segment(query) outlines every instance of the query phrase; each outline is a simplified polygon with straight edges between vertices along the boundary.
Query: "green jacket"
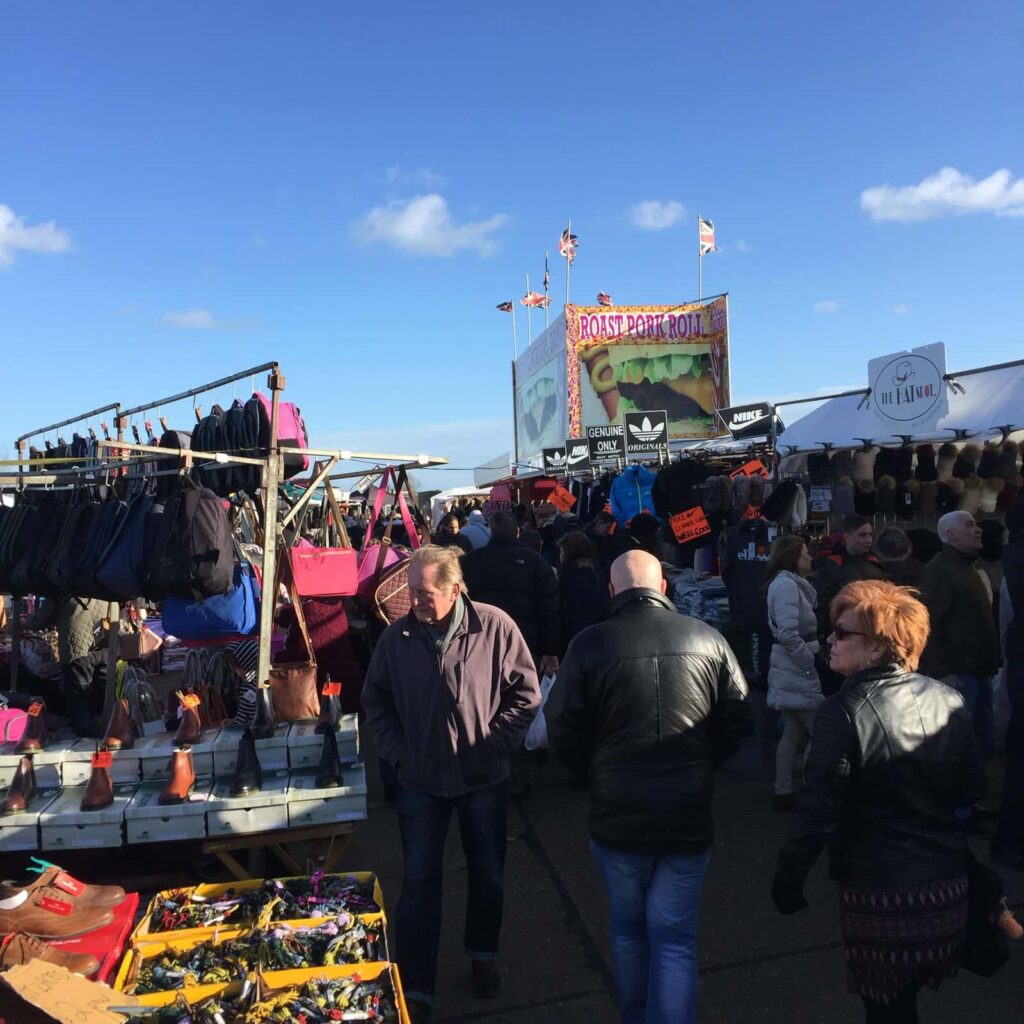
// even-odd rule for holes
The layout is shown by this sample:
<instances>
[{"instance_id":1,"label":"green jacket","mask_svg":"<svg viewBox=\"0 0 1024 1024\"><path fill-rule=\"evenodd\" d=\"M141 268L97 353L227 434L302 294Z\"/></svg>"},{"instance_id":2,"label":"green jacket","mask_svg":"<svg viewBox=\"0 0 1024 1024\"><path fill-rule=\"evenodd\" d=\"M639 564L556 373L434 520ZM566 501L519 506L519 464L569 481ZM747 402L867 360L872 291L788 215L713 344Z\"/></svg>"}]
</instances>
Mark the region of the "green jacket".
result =
<instances>
[{"instance_id":1,"label":"green jacket","mask_svg":"<svg viewBox=\"0 0 1024 1024\"><path fill-rule=\"evenodd\" d=\"M58 653L61 666L65 667L72 662L92 652L96 644L96 629L106 616L109 604L103 600L73 597L46 599L44 603L26 623L27 629L44 629L55 625L58 630Z\"/></svg>"}]
</instances>

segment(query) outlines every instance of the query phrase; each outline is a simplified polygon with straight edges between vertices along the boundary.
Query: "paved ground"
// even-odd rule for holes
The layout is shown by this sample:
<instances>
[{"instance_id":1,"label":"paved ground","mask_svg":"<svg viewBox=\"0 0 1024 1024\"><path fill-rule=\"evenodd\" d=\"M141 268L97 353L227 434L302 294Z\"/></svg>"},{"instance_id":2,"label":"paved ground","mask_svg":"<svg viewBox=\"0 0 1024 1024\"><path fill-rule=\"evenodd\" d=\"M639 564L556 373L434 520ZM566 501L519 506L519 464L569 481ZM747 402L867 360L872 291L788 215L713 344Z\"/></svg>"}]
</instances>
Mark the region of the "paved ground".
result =
<instances>
[{"instance_id":1,"label":"paved ground","mask_svg":"<svg viewBox=\"0 0 1024 1024\"><path fill-rule=\"evenodd\" d=\"M454 821L446 855L445 915L436 1009L440 1024L486 1021L496 1024L611 1022L616 1021L604 890L587 846L585 793L571 786L558 766L550 763L537 772L535 793L510 809L506 915L503 943L504 992L495 1000L482 1002L468 993L468 967L461 944L466 868ZM859 1000L846 994L834 888L819 863L806 889L812 907L795 917L781 918L769 903L768 886L787 818L771 812L766 748L752 740L730 769L720 772L716 798L717 839L703 895L700 940L700 1022L732 1022L842 1024L863 1020ZM996 978L987 981L966 973L921 999L923 1021L969 1024L1020 1019L1023 950L1017 948L1015 960ZM374 868L381 876L389 911L393 911L401 880L401 857L394 809L382 802L374 784L369 821L361 826L343 861L347 868ZM1015 899L1024 897L1024 876L1007 879Z\"/></svg>"}]
</instances>

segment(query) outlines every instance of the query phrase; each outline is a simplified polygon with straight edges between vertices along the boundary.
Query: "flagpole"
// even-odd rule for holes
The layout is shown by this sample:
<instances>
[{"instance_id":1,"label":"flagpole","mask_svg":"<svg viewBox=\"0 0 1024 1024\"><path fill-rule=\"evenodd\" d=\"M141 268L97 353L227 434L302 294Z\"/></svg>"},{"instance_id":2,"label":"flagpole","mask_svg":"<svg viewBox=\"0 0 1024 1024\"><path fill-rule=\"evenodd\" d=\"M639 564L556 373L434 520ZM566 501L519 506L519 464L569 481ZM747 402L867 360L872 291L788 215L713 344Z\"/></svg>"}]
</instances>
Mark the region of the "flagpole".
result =
<instances>
[{"instance_id":1,"label":"flagpole","mask_svg":"<svg viewBox=\"0 0 1024 1024\"><path fill-rule=\"evenodd\" d=\"M512 332L514 355L514 362L518 357L517 346L515 302L513 299L511 312L512 314Z\"/></svg>"},{"instance_id":2,"label":"flagpole","mask_svg":"<svg viewBox=\"0 0 1024 1024\"><path fill-rule=\"evenodd\" d=\"M700 216L698 211L697 217L698 227L698 291L697 300L700 301L702 293L702 250L700 240Z\"/></svg>"},{"instance_id":3,"label":"flagpole","mask_svg":"<svg viewBox=\"0 0 1024 1024\"><path fill-rule=\"evenodd\" d=\"M528 321L528 347L532 342L531 309L530 305L526 305ZM529 298L530 292L529 274L527 272L526 277L526 294Z\"/></svg>"},{"instance_id":4,"label":"flagpole","mask_svg":"<svg viewBox=\"0 0 1024 1024\"><path fill-rule=\"evenodd\" d=\"M548 298L549 294L549 268L548 264L549 258L549 252L545 251L545 275L544 279L545 287L545 298ZM545 303L545 329L547 329L549 325L549 304Z\"/></svg>"},{"instance_id":5,"label":"flagpole","mask_svg":"<svg viewBox=\"0 0 1024 1024\"><path fill-rule=\"evenodd\" d=\"M572 261L571 258L571 248L565 258L566 260L566 296L565 305L568 306L570 301L570 270ZM567 218L567 245L571 245L571 218Z\"/></svg>"}]
</instances>

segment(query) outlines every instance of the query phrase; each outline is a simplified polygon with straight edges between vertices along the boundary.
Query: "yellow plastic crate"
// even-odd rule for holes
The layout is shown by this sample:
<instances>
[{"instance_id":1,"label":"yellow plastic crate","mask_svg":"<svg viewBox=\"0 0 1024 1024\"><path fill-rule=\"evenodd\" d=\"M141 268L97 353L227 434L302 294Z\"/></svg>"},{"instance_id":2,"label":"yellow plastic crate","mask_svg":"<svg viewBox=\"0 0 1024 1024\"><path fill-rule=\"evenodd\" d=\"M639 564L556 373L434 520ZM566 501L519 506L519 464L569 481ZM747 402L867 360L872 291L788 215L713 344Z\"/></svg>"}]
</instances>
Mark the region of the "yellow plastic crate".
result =
<instances>
[{"instance_id":1,"label":"yellow plastic crate","mask_svg":"<svg viewBox=\"0 0 1024 1024\"><path fill-rule=\"evenodd\" d=\"M232 890L239 893L258 889L268 880L261 879L226 883L206 884L175 890L164 890L151 900L144 916L133 931L131 941L132 946L155 937L172 937L181 938L199 934L206 939L217 927L240 927L239 921L229 921L224 924L169 931L160 931L152 928L152 909L158 899L166 897L173 891L178 891L190 895L194 894L211 899L219 898ZM378 879L374 872L342 872L324 876L331 878L353 878L364 884L372 885L373 898L383 913L384 896ZM270 880L286 882L301 879L307 876L286 876Z\"/></svg>"}]
</instances>

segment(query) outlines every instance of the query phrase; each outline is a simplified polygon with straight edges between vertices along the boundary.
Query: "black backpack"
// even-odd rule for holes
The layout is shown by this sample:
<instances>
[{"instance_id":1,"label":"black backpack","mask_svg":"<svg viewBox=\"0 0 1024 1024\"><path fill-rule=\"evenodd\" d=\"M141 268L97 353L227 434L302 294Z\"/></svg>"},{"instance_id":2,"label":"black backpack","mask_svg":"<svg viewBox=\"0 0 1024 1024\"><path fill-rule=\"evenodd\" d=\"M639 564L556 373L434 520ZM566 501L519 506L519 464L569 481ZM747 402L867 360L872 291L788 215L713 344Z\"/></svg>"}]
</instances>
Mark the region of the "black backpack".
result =
<instances>
[{"instance_id":1,"label":"black backpack","mask_svg":"<svg viewBox=\"0 0 1024 1024\"><path fill-rule=\"evenodd\" d=\"M95 516L97 504L87 497L83 497L71 509L65 519L57 543L46 559L44 565L45 572L56 592L69 595L79 596L72 587L72 581L79 557Z\"/></svg>"},{"instance_id":2,"label":"black backpack","mask_svg":"<svg viewBox=\"0 0 1024 1024\"><path fill-rule=\"evenodd\" d=\"M239 455L250 458L260 458L266 455L261 443L262 423L265 412L259 399L254 396L244 404L240 429ZM238 467L240 484L239 488L248 492L251 496L255 497L262 483L261 467L248 465Z\"/></svg>"},{"instance_id":3,"label":"black backpack","mask_svg":"<svg viewBox=\"0 0 1024 1024\"><path fill-rule=\"evenodd\" d=\"M222 451L222 427L223 409L218 405L214 405L209 414L200 419L191 437L191 446L195 451L215 453ZM204 469L198 466L195 471L196 482L213 490L217 493L226 496L223 492L223 479L228 471L220 469Z\"/></svg>"},{"instance_id":4,"label":"black backpack","mask_svg":"<svg viewBox=\"0 0 1024 1024\"><path fill-rule=\"evenodd\" d=\"M0 521L0 592L7 592L11 590L11 576L25 545L22 536L23 531L28 536L29 531L25 529L26 521L37 514L37 509L23 502L11 508L2 506L3 517Z\"/></svg>"},{"instance_id":5,"label":"black backpack","mask_svg":"<svg viewBox=\"0 0 1024 1024\"><path fill-rule=\"evenodd\" d=\"M100 584L97 577L103 556L116 532L120 522L127 510L127 505L120 500L109 499L99 503L93 515L92 520L70 574L69 592L76 596L114 601L120 600L119 594L109 591Z\"/></svg>"},{"instance_id":6,"label":"black backpack","mask_svg":"<svg viewBox=\"0 0 1024 1024\"><path fill-rule=\"evenodd\" d=\"M186 481L184 486L167 500L152 551L147 556L147 570L144 595L151 599L160 600L173 596L200 601L208 597L226 593L232 588L234 562L230 524L221 500L213 491Z\"/></svg>"},{"instance_id":7,"label":"black backpack","mask_svg":"<svg viewBox=\"0 0 1024 1024\"><path fill-rule=\"evenodd\" d=\"M157 506L153 495L143 494L133 500L122 515L106 548L101 554L96 574L97 584L102 593L111 595L113 600L133 600L143 595L146 567L147 535L152 548L162 512L162 506Z\"/></svg>"},{"instance_id":8,"label":"black backpack","mask_svg":"<svg viewBox=\"0 0 1024 1024\"><path fill-rule=\"evenodd\" d=\"M41 499L31 520L27 533L19 535L19 542L24 542L21 555L11 574L12 593L21 596L28 594L56 597L61 594L48 576L47 567L54 554L66 520L72 510L62 499L52 495L46 495Z\"/></svg>"},{"instance_id":9,"label":"black backpack","mask_svg":"<svg viewBox=\"0 0 1024 1024\"><path fill-rule=\"evenodd\" d=\"M180 449L191 449L191 436L188 432L172 430L167 430L161 435L158 446L167 448ZM159 498L166 498L178 487L178 479L174 474L169 475L156 477L156 493ZM178 469L179 465L178 458L168 459L157 457L154 467L158 470Z\"/></svg>"}]
</instances>

